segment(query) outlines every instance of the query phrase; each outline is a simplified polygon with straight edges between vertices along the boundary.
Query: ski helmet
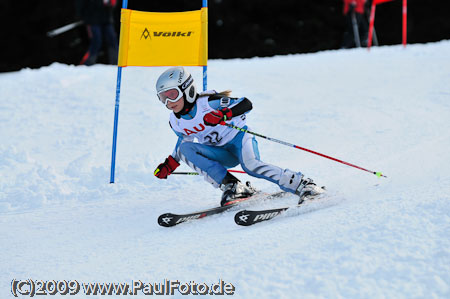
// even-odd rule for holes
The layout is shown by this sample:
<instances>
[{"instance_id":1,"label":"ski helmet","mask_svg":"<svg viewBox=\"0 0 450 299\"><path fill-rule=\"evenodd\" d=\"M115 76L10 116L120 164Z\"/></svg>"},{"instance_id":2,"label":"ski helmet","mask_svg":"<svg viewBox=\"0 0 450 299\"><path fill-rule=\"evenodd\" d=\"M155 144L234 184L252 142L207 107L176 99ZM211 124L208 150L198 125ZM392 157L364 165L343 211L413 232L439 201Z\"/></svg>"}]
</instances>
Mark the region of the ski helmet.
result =
<instances>
[{"instance_id":1,"label":"ski helmet","mask_svg":"<svg viewBox=\"0 0 450 299\"><path fill-rule=\"evenodd\" d=\"M156 83L156 88L158 97L161 102L166 106L168 101L175 102L179 100L183 96L188 103L192 103L196 100L197 96L196 88L194 82L194 80L190 73L181 66L169 68L161 74Z\"/></svg>"}]
</instances>

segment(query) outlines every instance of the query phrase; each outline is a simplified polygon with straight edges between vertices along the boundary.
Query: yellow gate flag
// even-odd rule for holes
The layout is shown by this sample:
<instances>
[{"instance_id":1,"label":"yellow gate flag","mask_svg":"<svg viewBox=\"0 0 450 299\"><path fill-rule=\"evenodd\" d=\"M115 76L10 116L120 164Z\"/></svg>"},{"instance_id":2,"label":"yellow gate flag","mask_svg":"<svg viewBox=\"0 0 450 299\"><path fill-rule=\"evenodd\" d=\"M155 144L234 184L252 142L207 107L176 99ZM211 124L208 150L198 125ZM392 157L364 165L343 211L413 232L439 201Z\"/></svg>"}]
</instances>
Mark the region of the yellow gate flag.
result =
<instances>
[{"instance_id":1,"label":"yellow gate flag","mask_svg":"<svg viewBox=\"0 0 450 299\"><path fill-rule=\"evenodd\" d=\"M166 13L144 12L126 9L121 9L121 24L119 50L118 66L122 67L131 66L175 66L179 65L188 66L207 66L207 50L207 7L204 7L200 10L170 13Z\"/></svg>"}]
</instances>

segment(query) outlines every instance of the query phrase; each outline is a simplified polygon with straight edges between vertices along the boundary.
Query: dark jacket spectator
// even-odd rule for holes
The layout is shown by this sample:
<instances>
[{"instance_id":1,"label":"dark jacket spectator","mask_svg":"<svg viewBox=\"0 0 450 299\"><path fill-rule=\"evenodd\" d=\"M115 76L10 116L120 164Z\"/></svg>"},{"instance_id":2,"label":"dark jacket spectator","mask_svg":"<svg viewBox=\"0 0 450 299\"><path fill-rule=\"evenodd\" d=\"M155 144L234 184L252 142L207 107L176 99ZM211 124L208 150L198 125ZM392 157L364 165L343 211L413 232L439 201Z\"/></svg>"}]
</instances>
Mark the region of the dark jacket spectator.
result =
<instances>
[{"instance_id":1,"label":"dark jacket spectator","mask_svg":"<svg viewBox=\"0 0 450 299\"><path fill-rule=\"evenodd\" d=\"M88 65L92 65L96 63L102 44L103 37L106 43L108 60L110 64L117 64L118 40L114 27L113 10L116 4L116 0L76 0L75 5L76 11L76 15L79 19L83 20L86 26L87 26L88 34L91 40L90 46L87 52L83 57L80 64Z\"/></svg>"}]
</instances>

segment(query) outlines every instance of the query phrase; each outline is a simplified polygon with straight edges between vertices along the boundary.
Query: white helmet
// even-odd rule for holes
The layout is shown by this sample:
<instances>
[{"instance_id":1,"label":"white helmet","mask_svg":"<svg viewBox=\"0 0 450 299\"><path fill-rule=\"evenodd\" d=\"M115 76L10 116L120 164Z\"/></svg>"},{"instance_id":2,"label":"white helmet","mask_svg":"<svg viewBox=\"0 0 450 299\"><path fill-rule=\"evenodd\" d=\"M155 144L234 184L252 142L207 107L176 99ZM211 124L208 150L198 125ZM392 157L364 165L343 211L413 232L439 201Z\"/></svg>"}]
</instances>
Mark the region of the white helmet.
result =
<instances>
[{"instance_id":1,"label":"white helmet","mask_svg":"<svg viewBox=\"0 0 450 299\"><path fill-rule=\"evenodd\" d=\"M192 103L196 100L197 96L196 88L194 84L194 80L190 73L184 69L184 67L179 66L170 68L161 74L156 83L156 88L158 97L161 102L166 106L168 101L175 102L179 100L183 95L186 102Z\"/></svg>"}]
</instances>

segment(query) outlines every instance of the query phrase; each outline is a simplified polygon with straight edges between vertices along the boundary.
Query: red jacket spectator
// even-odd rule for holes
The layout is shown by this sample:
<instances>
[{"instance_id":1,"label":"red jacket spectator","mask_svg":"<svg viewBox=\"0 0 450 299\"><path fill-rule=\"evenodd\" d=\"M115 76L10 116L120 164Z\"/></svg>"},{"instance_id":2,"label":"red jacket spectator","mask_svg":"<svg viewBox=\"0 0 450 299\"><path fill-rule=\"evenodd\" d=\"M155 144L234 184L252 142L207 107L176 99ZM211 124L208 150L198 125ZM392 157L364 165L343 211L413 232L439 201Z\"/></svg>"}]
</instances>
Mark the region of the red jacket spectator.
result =
<instances>
[{"instance_id":1,"label":"red jacket spectator","mask_svg":"<svg viewBox=\"0 0 450 299\"><path fill-rule=\"evenodd\" d=\"M343 14L346 15L350 9L351 6L353 5L355 8L355 12L358 13L363 14L364 12L364 7L366 0L343 0L344 4L343 10Z\"/></svg>"}]
</instances>

